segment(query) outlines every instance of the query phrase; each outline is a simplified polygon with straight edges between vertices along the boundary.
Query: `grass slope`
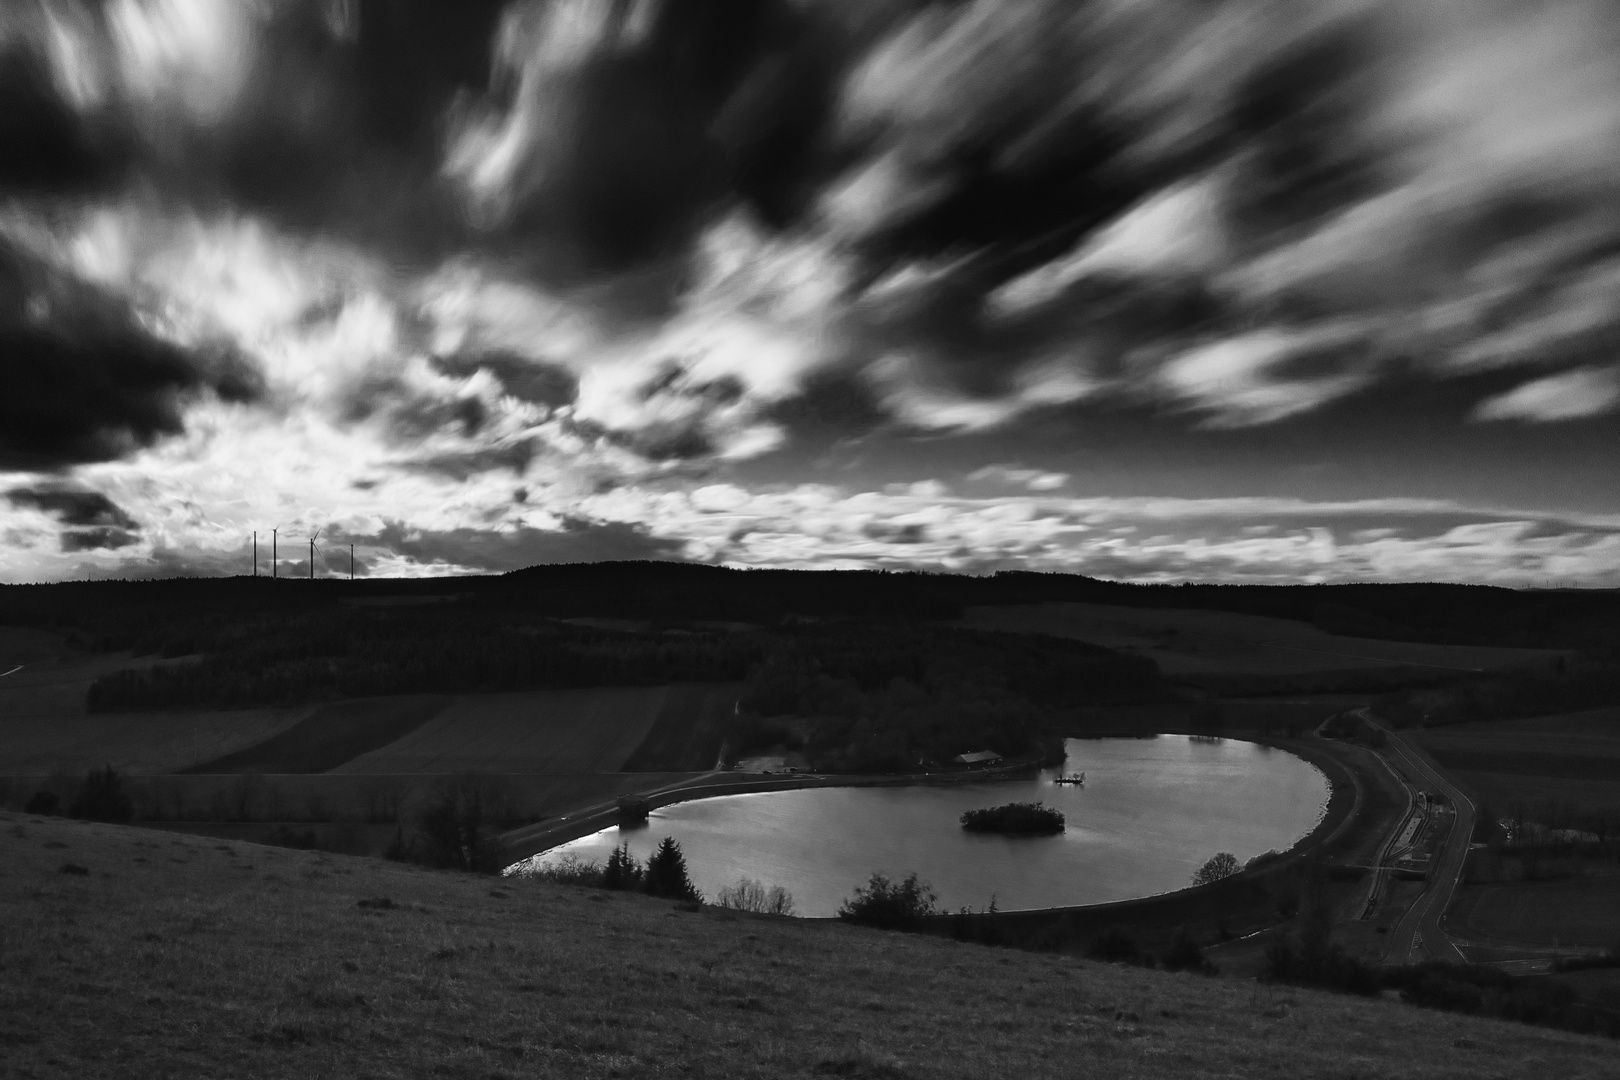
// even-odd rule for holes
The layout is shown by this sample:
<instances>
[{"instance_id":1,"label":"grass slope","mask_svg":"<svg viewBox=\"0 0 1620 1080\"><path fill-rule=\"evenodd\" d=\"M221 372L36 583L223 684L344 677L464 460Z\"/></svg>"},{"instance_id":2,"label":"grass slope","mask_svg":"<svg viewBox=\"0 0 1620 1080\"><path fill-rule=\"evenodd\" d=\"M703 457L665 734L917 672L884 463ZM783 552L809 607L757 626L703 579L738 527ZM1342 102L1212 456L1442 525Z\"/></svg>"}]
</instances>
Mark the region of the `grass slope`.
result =
<instances>
[{"instance_id":1,"label":"grass slope","mask_svg":"<svg viewBox=\"0 0 1620 1080\"><path fill-rule=\"evenodd\" d=\"M337 771L381 774L452 773L474 770L496 773L585 773L616 772L646 737L676 687L606 687L601 688L482 694L458 697L439 714L402 738L342 765Z\"/></svg>"},{"instance_id":2,"label":"grass slope","mask_svg":"<svg viewBox=\"0 0 1620 1080\"><path fill-rule=\"evenodd\" d=\"M1291 1078L1553 1076L1568 1080L1613 1076L1614 1042L1312 992L1173 975L848 927L691 910L653 899L439 873L369 861L0 813L0 1060L8 1076L98 1078L253 1076L643 1077L1132 1078L1287 1076Z\"/></svg>"},{"instance_id":3,"label":"grass slope","mask_svg":"<svg viewBox=\"0 0 1620 1080\"><path fill-rule=\"evenodd\" d=\"M312 711L307 707L295 708L200 712L127 713L60 716L0 717L0 774L46 775L59 771L78 774L108 763L130 774L171 772L251 747L292 727Z\"/></svg>"},{"instance_id":4,"label":"grass slope","mask_svg":"<svg viewBox=\"0 0 1620 1080\"><path fill-rule=\"evenodd\" d=\"M735 684L684 684L670 687L665 703L643 741L623 764L624 771L701 771L713 768L720 751L725 723L734 713L740 688Z\"/></svg>"},{"instance_id":5,"label":"grass slope","mask_svg":"<svg viewBox=\"0 0 1620 1080\"><path fill-rule=\"evenodd\" d=\"M370 698L339 702L318 707L312 714L292 727L256 745L185 770L191 773L237 773L249 771L280 774L322 773L332 769L364 753L393 742L417 728L444 708L450 698L434 695L405 695L396 697Z\"/></svg>"}]
</instances>

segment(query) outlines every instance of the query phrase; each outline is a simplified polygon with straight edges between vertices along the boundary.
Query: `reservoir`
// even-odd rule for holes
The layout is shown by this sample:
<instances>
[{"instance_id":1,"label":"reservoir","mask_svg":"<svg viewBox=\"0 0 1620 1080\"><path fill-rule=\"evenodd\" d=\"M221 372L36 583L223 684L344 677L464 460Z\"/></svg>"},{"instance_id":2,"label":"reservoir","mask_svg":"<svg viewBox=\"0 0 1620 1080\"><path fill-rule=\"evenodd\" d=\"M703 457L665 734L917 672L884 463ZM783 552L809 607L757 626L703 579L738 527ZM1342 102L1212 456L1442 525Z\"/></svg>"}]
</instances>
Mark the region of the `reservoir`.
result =
<instances>
[{"instance_id":1,"label":"reservoir","mask_svg":"<svg viewBox=\"0 0 1620 1080\"><path fill-rule=\"evenodd\" d=\"M744 876L789 890L799 916L830 916L876 870L898 879L913 871L934 887L942 909L985 908L993 896L1000 910L1080 905L1135 898L1183 888L1208 857L1225 850L1243 861L1273 849L1283 851L1316 826L1330 794L1326 778L1314 766L1282 750L1238 740L1162 735L1150 738L1067 740L1065 765L1024 779L965 784L815 788L708 798L662 807L641 827L607 829L534 857L544 864L566 853L601 862L621 842L642 862L666 835L681 843L692 880L711 902L719 890ZM1049 837L1013 837L968 833L958 824L962 812L1014 801L1042 801L1066 814L1067 832ZM1083 787L1055 783L1059 774L1086 773Z\"/></svg>"}]
</instances>

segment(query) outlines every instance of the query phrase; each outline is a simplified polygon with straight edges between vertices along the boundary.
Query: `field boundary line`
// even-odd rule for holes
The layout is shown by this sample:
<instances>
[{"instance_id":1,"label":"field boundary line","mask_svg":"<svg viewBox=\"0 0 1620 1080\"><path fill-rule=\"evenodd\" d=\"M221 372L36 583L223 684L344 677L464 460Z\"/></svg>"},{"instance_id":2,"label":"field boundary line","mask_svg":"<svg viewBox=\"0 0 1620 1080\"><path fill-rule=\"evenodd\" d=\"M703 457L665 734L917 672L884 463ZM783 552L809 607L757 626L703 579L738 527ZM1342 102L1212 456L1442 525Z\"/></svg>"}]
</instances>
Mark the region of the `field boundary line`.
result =
<instances>
[{"instance_id":1,"label":"field boundary line","mask_svg":"<svg viewBox=\"0 0 1620 1080\"><path fill-rule=\"evenodd\" d=\"M1481 673L1488 669L1473 667L1461 667L1428 663L1406 660L1391 660L1385 658L1345 652L1324 650L1274 644L1270 642L1255 642L1256 646L1282 650L1355 659L1399 666L1411 666L1472 673Z\"/></svg>"}]
</instances>

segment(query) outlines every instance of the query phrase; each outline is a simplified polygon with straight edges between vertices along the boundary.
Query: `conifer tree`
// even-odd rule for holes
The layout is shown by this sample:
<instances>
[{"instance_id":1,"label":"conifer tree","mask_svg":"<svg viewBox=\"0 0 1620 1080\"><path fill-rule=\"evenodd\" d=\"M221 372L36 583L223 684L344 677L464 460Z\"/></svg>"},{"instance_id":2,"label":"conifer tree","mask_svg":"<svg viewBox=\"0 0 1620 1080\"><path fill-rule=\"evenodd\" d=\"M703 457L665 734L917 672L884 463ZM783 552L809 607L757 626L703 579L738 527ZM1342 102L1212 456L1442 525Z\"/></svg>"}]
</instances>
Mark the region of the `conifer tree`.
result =
<instances>
[{"instance_id":1,"label":"conifer tree","mask_svg":"<svg viewBox=\"0 0 1620 1080\"><path fill-rule=\"evenodd\" d=\"M677 899L693 900L701 902L702 896L691 882L680 846L672 837L666 837L648 861L645 878L646 891L655 896Z\"/></svg>"}]
</instances>

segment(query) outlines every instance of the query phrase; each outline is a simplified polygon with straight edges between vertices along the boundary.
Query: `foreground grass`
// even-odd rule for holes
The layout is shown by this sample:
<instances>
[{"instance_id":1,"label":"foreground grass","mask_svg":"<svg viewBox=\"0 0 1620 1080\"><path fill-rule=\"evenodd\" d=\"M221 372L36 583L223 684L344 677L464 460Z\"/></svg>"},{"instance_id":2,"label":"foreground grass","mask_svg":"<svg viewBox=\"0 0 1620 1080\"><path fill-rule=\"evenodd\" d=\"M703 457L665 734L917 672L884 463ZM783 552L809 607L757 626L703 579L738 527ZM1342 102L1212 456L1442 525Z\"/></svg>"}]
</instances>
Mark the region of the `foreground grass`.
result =
<instances>
[{"instance_id":1,"label":"foreground grass","mask_svg":"<svg viewBox=\"0 0 1620 1080\"><path fill-rule=\"evenodd\" d=\"M441 873L357 859L0 812L0 1077L184 1076L749 1077L1348 1077L1613 1076L1614 1042L1305 991L1174 975L849 927L684 908L648 898Z\"/></svg>"}]
</instances>

